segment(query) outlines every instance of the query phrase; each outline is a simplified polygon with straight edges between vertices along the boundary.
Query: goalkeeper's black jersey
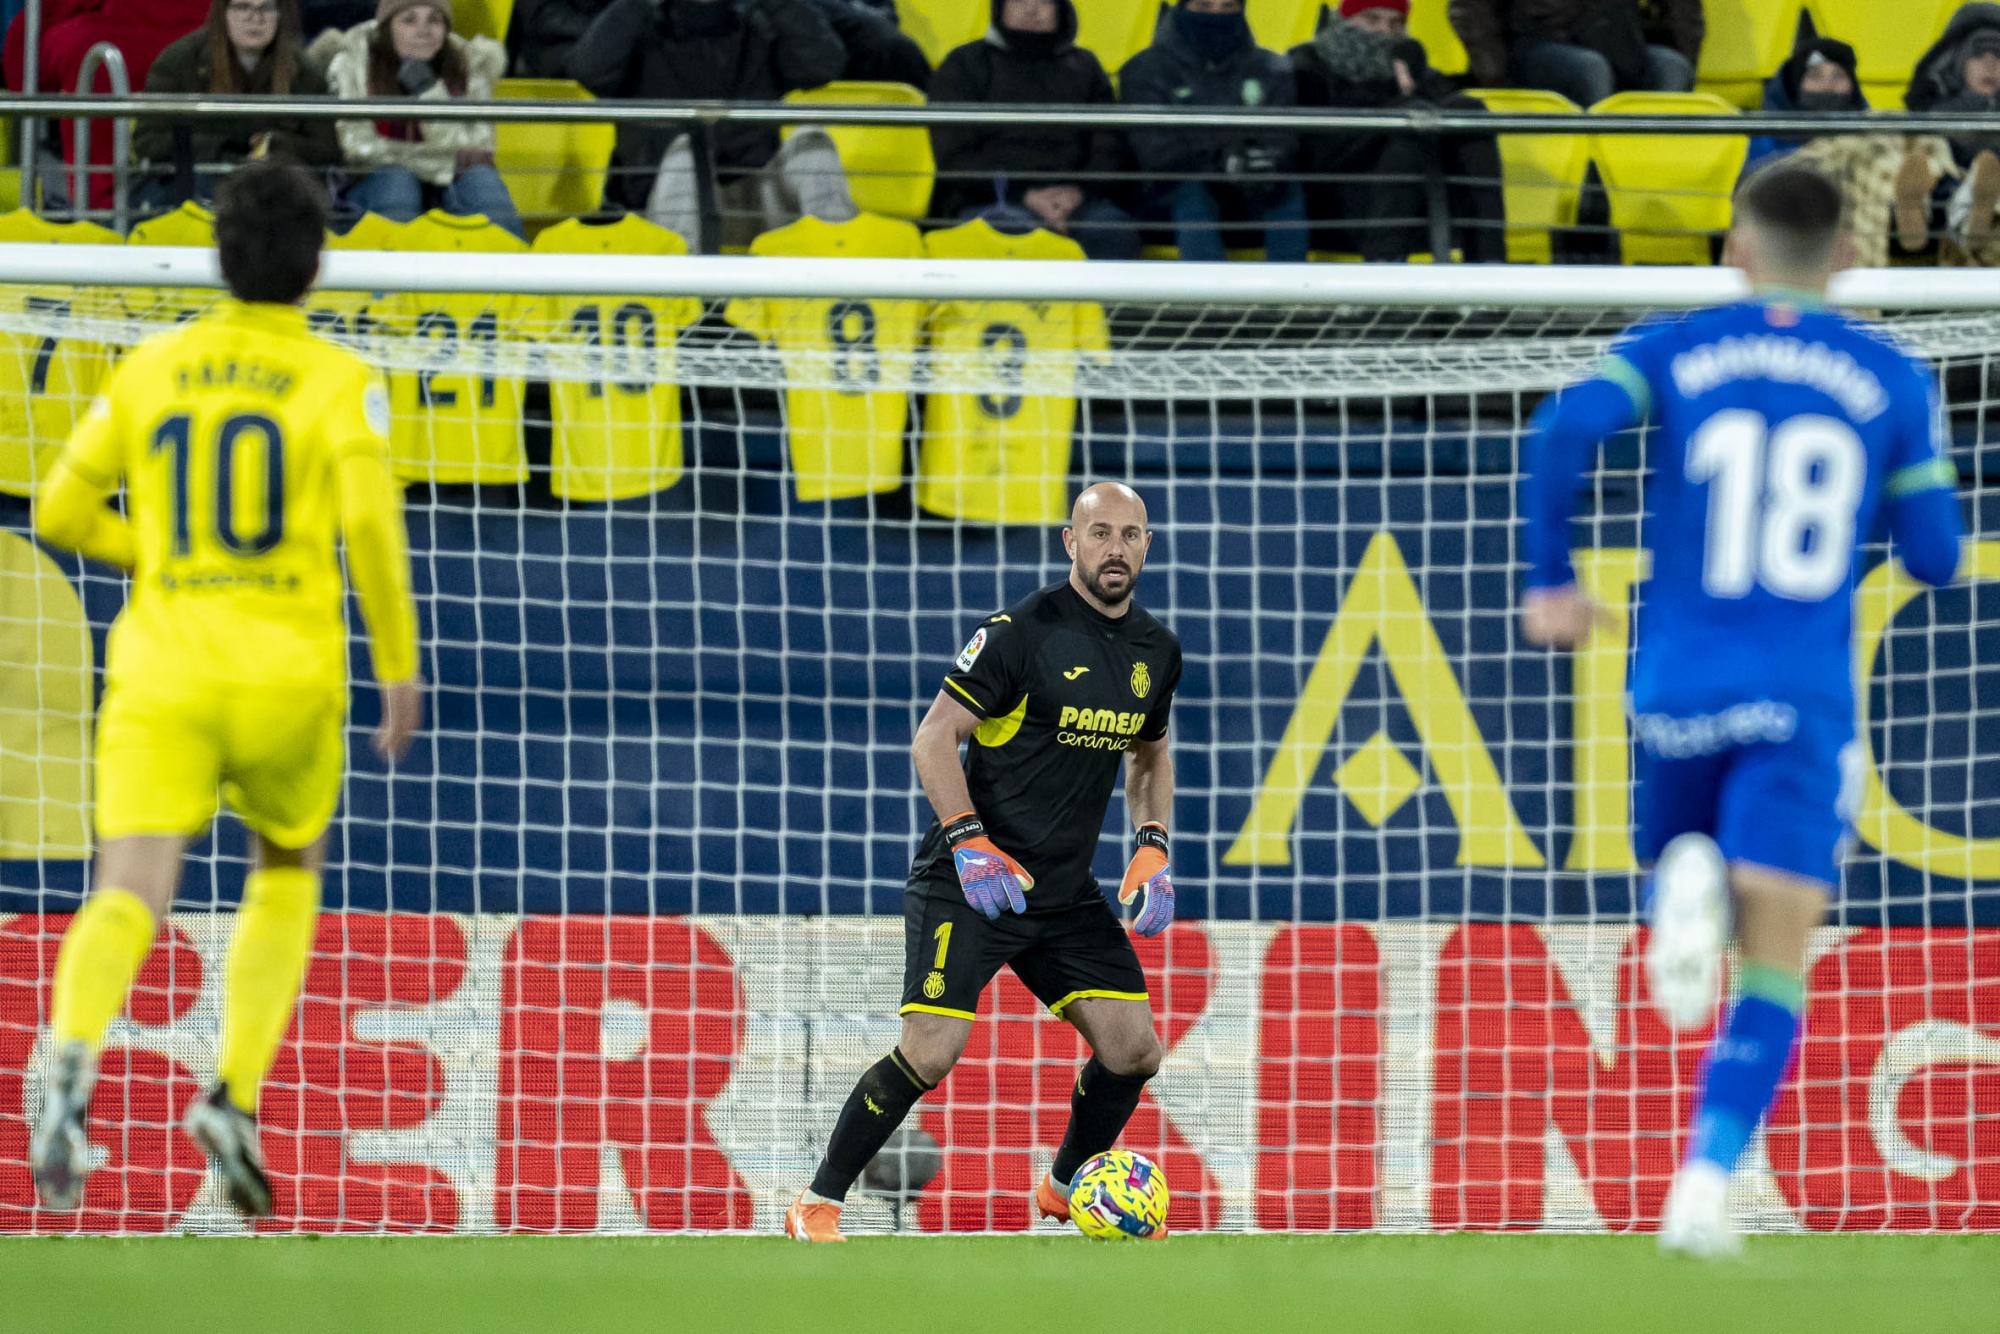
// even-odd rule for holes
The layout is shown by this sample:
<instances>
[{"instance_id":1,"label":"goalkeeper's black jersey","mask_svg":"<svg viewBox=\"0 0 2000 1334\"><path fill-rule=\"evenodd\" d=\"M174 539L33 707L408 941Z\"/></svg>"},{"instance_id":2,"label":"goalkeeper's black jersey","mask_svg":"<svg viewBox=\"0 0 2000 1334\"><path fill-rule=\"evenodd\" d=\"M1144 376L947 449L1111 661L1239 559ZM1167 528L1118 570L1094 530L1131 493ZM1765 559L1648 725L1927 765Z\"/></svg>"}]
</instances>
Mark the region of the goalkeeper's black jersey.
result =
<instances>
[{"instance_id":1,"label":"goalkeeper's black jersey","mask_svg":"<svg viewBox=\"0 0 2000 1334\"><path fill-rule=\"evenodd\" d=\"M965 768L973 806L993 843L1019 860L1036 880L1027 900L1030 913L1067 909L1099 895L1090 867L1123 756L1136 740L1155 741L1167 735L1169 708L1183 668L1179 641L1157 620L1134 602L1124 617L1113 619L1095 610L1066 581L1043 589L979 624L943 683L943 692L983 720L967 749ZM960 892L950 852L935 821L920 846L910 877L911 891L957 897Z\"/></svg>"}]
</instances>

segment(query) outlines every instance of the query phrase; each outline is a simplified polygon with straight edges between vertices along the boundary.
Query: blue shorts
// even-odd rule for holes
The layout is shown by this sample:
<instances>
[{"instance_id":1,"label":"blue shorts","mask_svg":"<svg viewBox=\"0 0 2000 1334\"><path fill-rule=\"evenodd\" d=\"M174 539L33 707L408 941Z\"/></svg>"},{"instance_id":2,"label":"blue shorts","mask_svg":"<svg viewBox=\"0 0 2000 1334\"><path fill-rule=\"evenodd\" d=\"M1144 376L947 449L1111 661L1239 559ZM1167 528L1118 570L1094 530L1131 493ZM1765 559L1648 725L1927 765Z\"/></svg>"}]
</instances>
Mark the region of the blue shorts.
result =
<instances>
[{"instance_id":1,"label":"blue shorts","mask_svg":"<svg viewBox=\"0 0 2000 1334\"><path fill-rule=\"evenodd\" d=\"M1838 887L1861 775L1860 755L1851 720L1762 701L1700 715L1641 714L1634 717L1634 848L1642 865L1650 865L1675 836L1695 831L1714 838L1727 861L1749 863Z\"/></svg>"}]
</instances>

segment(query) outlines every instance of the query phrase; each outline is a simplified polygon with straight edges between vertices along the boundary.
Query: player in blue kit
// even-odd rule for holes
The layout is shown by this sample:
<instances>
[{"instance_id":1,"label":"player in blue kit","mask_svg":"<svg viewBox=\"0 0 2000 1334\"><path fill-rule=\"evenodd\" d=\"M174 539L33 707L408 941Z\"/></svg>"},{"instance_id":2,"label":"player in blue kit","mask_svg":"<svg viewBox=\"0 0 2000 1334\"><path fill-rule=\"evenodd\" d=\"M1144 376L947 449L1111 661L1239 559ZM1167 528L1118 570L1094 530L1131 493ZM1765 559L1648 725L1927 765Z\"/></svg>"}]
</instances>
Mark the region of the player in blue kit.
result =
<instances>
[{"instance_id":1,"label":"player in blue kit","mask_svg":"<svg viewBox=\"0 0 2000 1334\"><path fill-rule=\"evenodd\" d=\"M1962 529L1953 466L1941 455L1939 402L1931 371L1864 323L1826 309L1823 295L1847 253L1839 188L1811 168L1782 163L1754 175L1740 190L1724 261L1745 270L1755 294L1741 303L1636 325L1597 372L1537 413L1522 500L1528 573L1522 631L1532 644L1577 647L1601 612L1578 587L1569 558L1569 527L1579 483L1605 437L1648 421L1645 540L1653 563L1641 599L1630 688L1635 755L1634 847L1652 869L1647 973L1654 1002L1677 1028L1697 1027L1710 1016L1731 925L1741 954L1740 993L1706 1058L1687 1154L1670 1190L1660 1240L1666 1249L1713 1257L1738 1249L1725 1206L1729 1179L1774 1098L1798 1036L1808 942L1838 884L1857 767L1852 635L1858 549L1884 518L1908 573L1935 587L1951 580L1959 561Z\"/></svg>"}]
</instances>

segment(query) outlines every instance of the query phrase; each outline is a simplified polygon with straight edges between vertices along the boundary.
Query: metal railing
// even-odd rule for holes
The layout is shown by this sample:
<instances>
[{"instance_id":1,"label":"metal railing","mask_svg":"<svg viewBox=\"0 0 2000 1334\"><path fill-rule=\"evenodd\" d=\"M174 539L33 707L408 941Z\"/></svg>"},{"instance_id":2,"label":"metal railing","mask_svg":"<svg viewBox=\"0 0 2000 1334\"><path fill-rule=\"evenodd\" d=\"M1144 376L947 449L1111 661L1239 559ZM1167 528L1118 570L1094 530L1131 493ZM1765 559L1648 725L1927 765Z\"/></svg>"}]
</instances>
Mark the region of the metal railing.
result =
<instances>
[{"instance_id":1,"label":"metal railing","mask_svg":"<svg viewBox=\"0 0 2000 1334\"><path fill-rule=\"evenodd\" d=\"M111 158L113 185L113 227L122 234L130 223L131 117L114 116ZM78 77L77 96L93 96L95 79L100 69L107 71L113 97L131 97L129 71L121 49L106 40L89 48ZM77 117L75 160L72 166L72 203L83 208L88 198L91 149L89 130L91 117Z\"/></svg>"},{"instance_id":2,"label":"metal railing","mask_svg":"<svg viewBox=\"0 0 2000 1334\"><path fill-rule=\"evenodd\" d=\"M1370 110L1320 108L1238 109L1092 105L1082 106L909 105L671 101L523 100L427 102L425 120L498 124L666 126L686 132L694 154L703 236L716 235L718 214L714 135L728 126L856 125L907 129L994 123L1068 130L1161 131L1212 137L1269 132L1301 135L1402 134L1443 141L1451 136L1543 135L1820 136L1836 134L2000 137L2000 114L1829 113L1825 114L1659 115L1549 114L1413 108ZM250 118L322 121L401 118L411 114L408 99L385 98L345 101L325 97L197 96L88 92L86 82L72 95L0 94L0 111L29 123L111 116L129 136L128 119L170 116L182 123ZM1409 221L1428 230L1431 253L1443 259L1453 252L1450 209L1442 197L1446 173L1436 168L1413 182L1426 194L1424 214ZM1593 259L1594 231L1611 231L1594 213L1591 223L1564 228L1577 244L1567 258ZM23 163L23 197L32 199L35 154L31 150ZM1145 185L1147 179L1128 172L1102 182L1116 189ZM1348 178L1315 177L1296 171L1287 175L1308 184L1344 186ZM116 184L118 225L127 221L126 180ZM111 168L122 176L129 168L129 154L121 141ZM76 170L79 200L89 167L87 142ZM1157 233L1158 220L1131 224ZM630 174L634 167L613 165L613 175Z\"/></svg>"},{"instance_id":3,"label":"metal railing","mask_svg":"<svg viewBox=\"0 0 2000 1334\"><path fill-rule=\"evenodd\" d=\"M24 95L35 100L40 91L39 71L42 28L42 0L27 0L24 12L24 43L23 47ZM31 110L20 120L21 180L21 196L24 205L32 209L39 204L37 192L40 123Z\"/></svg>"},{"instance_id":4,"label":"metal railing","mask_svg":"<svg viewBox=\"0 0 2000 1334\"><path fill-rule=\"evenodd\" d=\"M1342 108L1226 109L1106 105L1004 107L988 104L877 105L872 104L634 101L454 100L425 103L422 118L438 122L666 124L687 127L744 124L778 127L817 124L892 126L974 125L995 122L1053 128L1405 132L1424 134L1618 134L1723 135L1932 134L1950 137L2000 135L2000 113L1745 113L1735 116L1473 112L1424 108L1360 111ZM243 118L246 114L314 120L399 119L410 115L410 100L138 94L127 96L22 94L0 94L0 116L72 118L165 115L194 120Z\"/></svg>"}]
</instances>

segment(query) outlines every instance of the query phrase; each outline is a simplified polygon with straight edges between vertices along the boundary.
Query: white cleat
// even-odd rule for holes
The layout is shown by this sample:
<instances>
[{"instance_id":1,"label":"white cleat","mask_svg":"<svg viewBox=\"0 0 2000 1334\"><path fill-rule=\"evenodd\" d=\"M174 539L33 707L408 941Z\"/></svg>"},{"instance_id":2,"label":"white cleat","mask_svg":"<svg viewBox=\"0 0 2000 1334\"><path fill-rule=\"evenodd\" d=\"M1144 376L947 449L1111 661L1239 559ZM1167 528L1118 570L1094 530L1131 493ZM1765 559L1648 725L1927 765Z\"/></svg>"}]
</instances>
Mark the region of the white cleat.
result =
<instances>
[{"instance_id":1,"label":"white cleat","mask_svg":"<svg viewBox=\"0 0 2000 1334\"><path fill-rule=\"evenodd\" d=\"M1729 928L1727 865L1713 840L1702 834L1683 834L1670 842L1654 867L1650 940L1644 957L1652 1003L1673 1028L1683 1030L1700 1027L1709 1020L1715 1008L1722 961Z\"/></svg>"},{"instance_id":2,"label":"white cleat","mask_svg":"<svg viewBox=\"0 0 2000 1334\"><path fill-rule=\"evenodd\" d=\"M1742 1254L1743 1240L1730 1224L1727 1205L1728 1175L1713 1163L1695 1162L1685 1165L1675 1176L1668 1197L1659 1238L1661 1250L1707 1260L1724 1259Z\"/></svg>"},{"instance_id":3,"label":"white cleat","mask_svg":"<svg viewBox=\"0 0 2000 1334\"><path fill-rule=\"evenodd\" d=\"M61 1044L53 1054L45 1084L41 1112L29 1147L32 1173L42 1207L66 1212L79 1207L89 1169L91 1148L85 1122L97 1075L97 1058L85 1043L73 1041Z\"/></svg>"}]
</instances>

